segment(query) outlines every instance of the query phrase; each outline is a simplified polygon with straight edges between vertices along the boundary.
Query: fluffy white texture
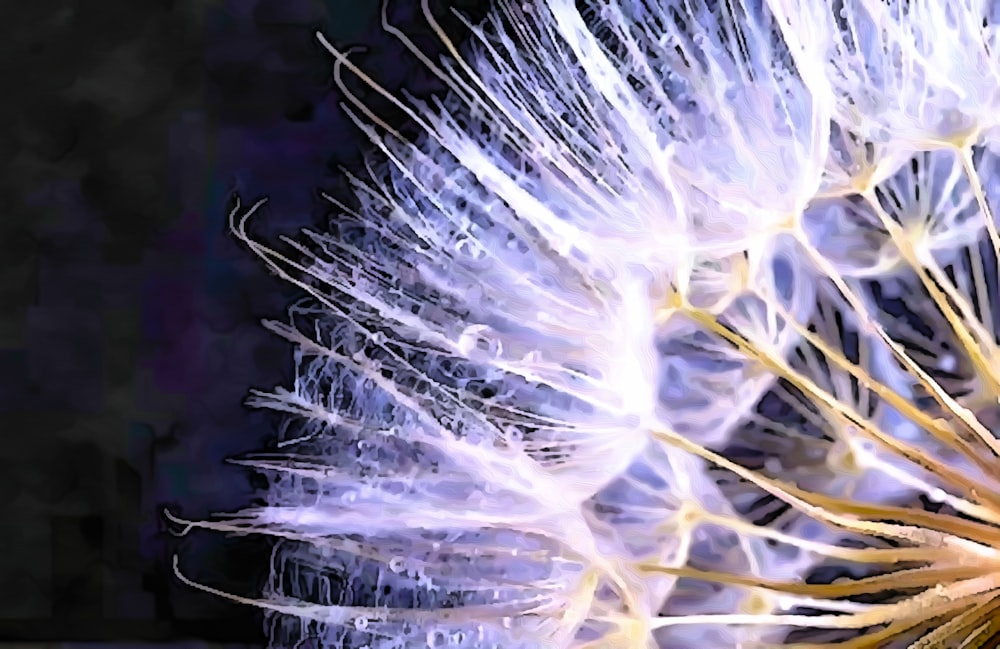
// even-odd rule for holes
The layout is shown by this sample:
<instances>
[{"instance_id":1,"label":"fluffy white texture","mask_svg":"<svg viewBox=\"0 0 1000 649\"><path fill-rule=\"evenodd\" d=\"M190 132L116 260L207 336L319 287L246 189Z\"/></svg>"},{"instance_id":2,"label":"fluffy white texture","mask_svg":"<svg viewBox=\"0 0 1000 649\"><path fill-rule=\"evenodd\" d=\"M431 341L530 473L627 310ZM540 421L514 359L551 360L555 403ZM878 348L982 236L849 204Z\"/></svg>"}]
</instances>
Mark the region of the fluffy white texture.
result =
<instances>
[{"instance_id":1,"label":"fluffy white texture","mask_svg":"<svg viewBox=\"0 0 1000 649\"><path fill-rule=\"evenodd\" d=\"M656 369L651 347L655 297L653 275L640 266L613 269L605 280L578 267L580 262L560 255L524 237L515 212L492 197L489 205L477 205L475 194L460 195L464 188L475 188L475 182L461 169L427 161L411 163L413 185L399 181L387 216L396 227L408 226L416 236L409 244L426 252L426 258L411 258L413 289L400 291L391 282L366 284L363 288L372 310L363 315L374 323L395 320L401 325L385 333L388 343L433 344L446 354L549 390L552 396L524 405L535 413L523 423L535 427L535 446L566 446L571 453L564 462L547 462L523 457L530 440L518 441L508 433L518 429L517 418L504 421L471 409L455 413L479 421L481 441L492 445L497 438L510 446L511 460L529 464L498 469L490 478L500 488L534 473L539 478L526 481L523 493L578 503L626 467L645 441L641 430L650 423L656 397L650 388ZM462 317L425 311L414 316L400 307L397 297L422 290L431 289L463 311ZM460 180L447 188L448 200L469 205L465 210L438 211L436 198L410 192L440 173ZM466 470L503 455L497 448L472 452L462 443L447 452ZM357 262L370 269L383 267L385 260L355 251ZM460 461L456 453L482 453L482 462ZM342 285L344 290L360 290L348 280ZM385 265L382 277L391 278L392 268ZM401 436L415 433L404 427ZM426 395L412 394L417 402Z\"/></svg>"},{"instance_id":2,"label":"fluffy white texture","mask_svg":"<svg viewBox=\"0 0 1000 649\"><path fill-rule=\"evenodd\" d=\"M810 94L787 47L772 32L771 16L735 6L732 13L713 14L704 2L607 4L587 23L572 3L559 0L526 10L505 6L518 32L510 36L500 29L496 45L484 37L485 56L475 73L491 103L483 108L492 123L481 131L447 118L429 119L437 141L519 216L536 227L556 250L571 250L584 261L591 276L625 275L615 267L640 264L655 280L673 282L691 303L714 302L736 325L770 333L780 354L796 339L751 294L750 286L771 285L775 233L801 211L819 187L828 152L830 107ZM707 441L723 436L770 381L736 358L724 377L714 368L695 365L682 360L684 377L668 376L679 409L659 408L667 422ZM794 273L782 280L795 285L792 311L801 314L809 305L808 289ZM742 285L733 264L746 266ZM683 29L670 19L689 16ZM709 407L690 409L709 399ZM708 355L727 353L703 348Z\"/></svg>"},{"instance_id":3,"label":"fluffy white texture","mask_svg":"<svg viewBox=\"0 0 1000 649\"><path fill-rule=\"evenodd\" d=\"M655 2L605 6L587 23L571 1L557 0L526 9L500 3L507 20L489 35L479 30L481 53L470 81L450 80L460 101L447 103L443 113L426 108L419 116L433 144L447 150L458 166L475 176L492 198L502 199L556 251L582 257L592 273L625 263L641 264L668 277L692 267L694 253L722 256L751 249L755 256L767 248L767 238L799 212L818 189L829 146L830 106L810 93L783 41L772 34L771 14L744 9L741 3L716 15L702 2ZM819 52L810 50L806 62L818 60ZM670 23L687 15L685 28Z\"/></svg>"},{"instance_id":4,"label":"fluffy white texture","mask_svg":"<svg viewBox=\"0 0 1000 649\"><path fill-rule=\"evenodd\" d=\"M996 127L1000 104L1000 62L996 57L997 33L995 4L990 0L883 2L875 0L848 0L838 3L804 0L779 0L769 3L788 25L810 25L807 38L821 45L826 90L833 93L833 116L841 129L859 134L848 160L834 161L832 173L859 190L893 172L899 152L939 147L965 148ZM865 161L873 149L878 152L877 159ZM816 83L812 91L822 91L824 84Z\"/></svg>"},{"instance_id":5,"label":"fluffy white texture","mask_svg":"<svg viewBox=\"0 0 1000 649\"><path fill-rule=\"evenodd\" d=\"M705 1L612 3L594 9L590 22L585 22L571 1L549 2L555 30L584 73L587 82L578 84L592 105L608 105L626 126L604 127L616 140L613 151L641 161L628 167L630 189L653 179L658 190L672 196L671 212L656 212L653 233L666 229L674 243L668 247L658 246L653 262L677 251L677 279L683 291L698 254L719 258L749 249L753 263L770 248L769 243L775 232L801 211L819 188L829 145L830 111L827 94L810 94L798 60L810 65L819 59L820 50L792 51L776 33L770 12L735 2L722 11L712 10ZM534 82L565 78L565 67L523 54L519 74ZM599 178L609 178L599 162Z\"/></svg>"},{"instance_id":6,"label":"fluffy white texture","mask_svg":"<svg viewBox=\"0 0 1000 649\"><path fill-rule=\"evenodd\" d=\"M683 2L657 1L613 5L604 11L607 25L624 43L620 56L614 60L619 73L634 75L647 82L649 96L664 115L665 134L676 150L672 172L694 191L685 196L687 209L703 219L698 222L707 237L718 228L747 242L762 243L756 238L771 233L773 228L801 210L818 189L829 143L831 107L825 95L809 91L810 67L820 51L782 40L769 8L749 3L728 3L725 10L710 9L711 3L699 0Z\"/></svg>"}]
</instances>

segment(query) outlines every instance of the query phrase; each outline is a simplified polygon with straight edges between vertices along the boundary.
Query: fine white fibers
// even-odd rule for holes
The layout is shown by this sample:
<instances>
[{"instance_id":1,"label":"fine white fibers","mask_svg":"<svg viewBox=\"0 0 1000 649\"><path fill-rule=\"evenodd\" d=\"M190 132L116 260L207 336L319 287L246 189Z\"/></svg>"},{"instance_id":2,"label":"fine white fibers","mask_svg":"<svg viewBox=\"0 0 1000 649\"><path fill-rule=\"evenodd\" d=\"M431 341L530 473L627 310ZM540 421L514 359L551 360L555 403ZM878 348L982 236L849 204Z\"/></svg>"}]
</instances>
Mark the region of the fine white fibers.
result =
<instances>
[{"instance_id":1,"label":"fine white fibers","mask_svg":"<svg viewBox=\"0 0 1000 649\"><path fill-rule=\"evenodd\" d=\"M865 0L552 0L517 4L502 0L484 26L471 26L473 56L437 63L386 24L450 90L435 100L390 97L323 37L339 81L349 71L405 111L424 134L410 142L346 90L347 110L378 153L365 178L353 177L355 208L330 198L338 213L329 226L269 248L247 233L250 211L233 213L235 233L276 272L308 294L284 322L265 325L296 346L295 386L254 393L249 403L287 414L278 449L233 460L270 478L264 503L224 519L178 523L185 527L277 537L270 582L258 596L227 594L179 575L189 584L274 611L274 646L401 648L673 649L708 642L712 648L815 645L863 635L865 646L944 647L984 639L1000 587L1000 446L991 430L1000 423L1000 283L997 271L997 65L995 18L987 3ZM453 56L458 54L423 1L425 17Z\"/></svg>"},{"instance_id":2,"label":"fine white fibers","mask_svg":"<svg viewBox=\"0 0 1000 649\"><path fill-rule=\"evenodd\" d=\"M837 116L844 122L852 121L871 141L891 141L917 149L933 144L975 141L983 131L993 129L996 124L995 102L999 99L1000 64L995 55L995 3L990 0L963 0L947 3L925 0L885 3L862 0L846 0L839 12L830 11L826 15L829 21L837 21L844 28L828 32L839 35L830 41L832 49L827 58L833 87L846 100L839 103L846 108Z\"/></svg>"}]
</instances>

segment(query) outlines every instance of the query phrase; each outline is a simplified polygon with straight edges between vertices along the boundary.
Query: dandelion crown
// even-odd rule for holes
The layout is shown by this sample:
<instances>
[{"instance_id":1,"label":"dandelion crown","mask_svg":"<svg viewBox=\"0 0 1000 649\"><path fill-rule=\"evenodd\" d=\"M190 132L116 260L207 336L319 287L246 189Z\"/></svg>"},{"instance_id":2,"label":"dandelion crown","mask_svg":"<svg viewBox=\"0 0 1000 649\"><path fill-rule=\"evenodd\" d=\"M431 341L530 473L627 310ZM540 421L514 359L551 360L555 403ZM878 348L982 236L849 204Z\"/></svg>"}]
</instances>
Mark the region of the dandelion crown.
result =
<instances>
[{"instance_id":1,"label":"dandelion crown","mask_svg":"<svg viewBox=\"0 0 1000 649\"><path fill-rule=\"evenodd\" d=\"M473 55L460 57L423 0L425 18L454 56L433 61L387 20L386 25L450 91L431 103L389 95L320 35L341 77L352 73L404 110L425 135L408 141L345 89L346 107L378 151L366 178L354 177L354 208L330 198L339 213L329 226L269 248L246 233L251 209L233 213L234 232L278 274L305 291L286 321L265 324L296 346L294 386L253 394L249 403L287 413L289 423L277 448L233 460L268 476L266 503L235 514L191 522L167 513L179 528L268 535L277 541L264 593L231 593L194 577L182 559L174 560L178 578L194 587L268 609L274 647L645 649L796 647L993 648L1000 640L1000 303L998 288L1000 58L995 3L970 0L544 0L523 4L501 0L485 25L471 25Z\"/></svg>"}]
</instances>

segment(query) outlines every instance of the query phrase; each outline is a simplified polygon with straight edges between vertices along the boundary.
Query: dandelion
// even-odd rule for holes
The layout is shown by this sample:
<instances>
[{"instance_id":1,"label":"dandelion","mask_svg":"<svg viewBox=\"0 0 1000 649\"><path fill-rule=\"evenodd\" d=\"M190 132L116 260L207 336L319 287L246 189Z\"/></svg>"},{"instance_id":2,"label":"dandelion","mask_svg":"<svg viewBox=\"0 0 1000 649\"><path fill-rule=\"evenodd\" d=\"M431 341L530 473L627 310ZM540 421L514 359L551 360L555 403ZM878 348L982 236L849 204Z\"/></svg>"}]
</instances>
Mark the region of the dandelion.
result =
<instances>
[{"instance_id":1,"label":"dandelion","mask_svg":"<svg viewBox=\"0 0 1000 649\"><path fill-rule=\"evenodd\" d=\"M235 514L194 522L167 514L183 533L195 528L276 538L269 581L262 594L234 594L193 579L177 559L177 576L191 586L271 611L274 646L294 646L307 637L329 647L475 647L671 649L709 643L714 647L985 647L1000 637L1000 453L1000 352L995 120L995 16L985 3L766 0L762 3L677 0L591 3L551 0L527 6L502 1L484 26L471 25L474 55L462 59L423 1L424 15L455 59L433 62L393 25L385 24L450 90L434 101L391 97L323 36L351 114L379 154L364 178L351 175L357 206L328 197L339 213L331 227L268 246L253 239L247 224L259 205L233 211L233 231L279 275L305 291L286 321L265 324L297 347L295 386L253 393L249 403L288 415L278 449L232 460L270 478L264 504ZM406 112L425 135L410 142L350 93L340 79L351 72ZM944 73L932 63L945 53L972 63Z\"/></svg>"}]
</instances>

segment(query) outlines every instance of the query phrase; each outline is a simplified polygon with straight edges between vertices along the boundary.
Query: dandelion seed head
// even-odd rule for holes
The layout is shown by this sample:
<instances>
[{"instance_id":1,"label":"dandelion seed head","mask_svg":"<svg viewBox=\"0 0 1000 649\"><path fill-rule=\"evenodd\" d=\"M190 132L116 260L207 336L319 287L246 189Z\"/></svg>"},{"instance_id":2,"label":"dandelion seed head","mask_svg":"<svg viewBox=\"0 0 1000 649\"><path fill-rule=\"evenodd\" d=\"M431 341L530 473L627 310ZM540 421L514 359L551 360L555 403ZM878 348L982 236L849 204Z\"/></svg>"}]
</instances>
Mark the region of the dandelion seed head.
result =
<instances>
[{"instance_id":1,"label":"dandelion seed head","mask_svg":"<svg viewBox=\"0 0 1000 649\"><path fill-rule=\"evenodd\" d=\"M229 594L179 575L188 584L272 611L278 647L310 634L324 646L674 649L709 642L713 646L983 646L1000 608L1000 445L993 431L1000 417L1000 282L998 278L995 11L985 3L653 0L595 3L550 0L529 6L503 2L474 35L470 57L435 63L390 26L450 91L439 99L391 98L424 133L408 140L348 93L348 111L371 141L379 159L351 181L358 199L327 228L272 246L254 240L245 214L234 214L234 231L270 268L306 293L285 322L266 326L296 346L293 388L254 393L249 403L288 415L278 451L233 460L269 477L262 505L206 522L169 517L184 528L271 535L277 542L269 583L260 597ZM349 71L382 92L342 51L321 38L334 60L337 82ZM427 23L457 55L424 2Z\"/></svg>"}]
</instances>

